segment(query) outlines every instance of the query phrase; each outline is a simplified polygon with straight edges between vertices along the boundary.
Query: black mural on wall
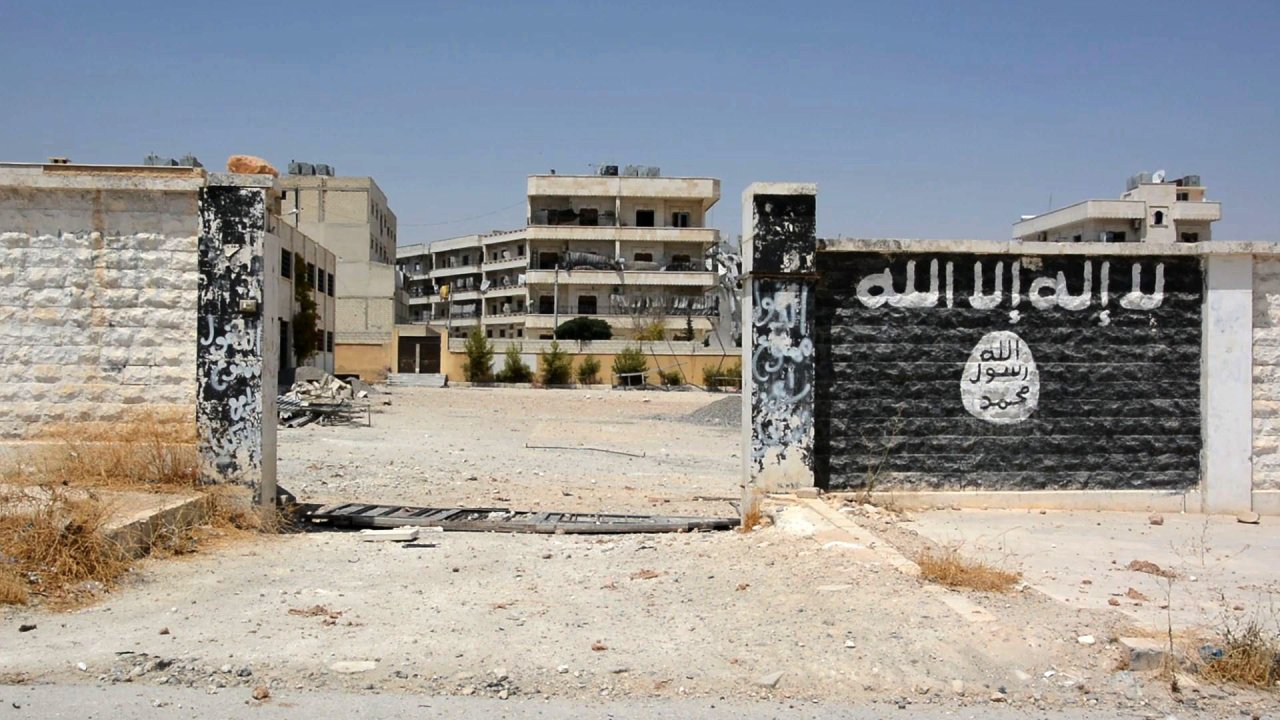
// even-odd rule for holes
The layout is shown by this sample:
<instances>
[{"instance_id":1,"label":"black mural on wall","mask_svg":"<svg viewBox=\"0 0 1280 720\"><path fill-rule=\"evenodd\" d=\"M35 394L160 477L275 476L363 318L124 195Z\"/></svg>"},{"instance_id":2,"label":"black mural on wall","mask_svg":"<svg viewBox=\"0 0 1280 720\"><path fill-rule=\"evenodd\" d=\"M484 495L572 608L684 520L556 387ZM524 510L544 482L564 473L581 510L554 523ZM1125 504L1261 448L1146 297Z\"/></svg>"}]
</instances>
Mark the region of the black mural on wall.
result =
<instances>
[{"instance_id":1,"label":"black mural on wall","mask_svg":"<svg viewBox=\"0 0 1280 720\"><path fill-rule=\"evenodd\" d=\"M753 253L751 268L752 274L810 274L814 272L816 205L816 198L813 194L779 195L754 195L755 228L751 248Z\"/></svg>"},{"instance_id":2,"label":"black mural on wall","mask_svg":"<svg viewBox=\"0 0 1280 720\"><path fill-rule=\"evenodd\" d=\"M1202 268L1197 258L899 254L819 252L815 339L818 347L815 458L819 485L831 488L860 488L868 482L922 488L1059 489L1187 489L1199 480Z\"/></svg>"}]
</instances>

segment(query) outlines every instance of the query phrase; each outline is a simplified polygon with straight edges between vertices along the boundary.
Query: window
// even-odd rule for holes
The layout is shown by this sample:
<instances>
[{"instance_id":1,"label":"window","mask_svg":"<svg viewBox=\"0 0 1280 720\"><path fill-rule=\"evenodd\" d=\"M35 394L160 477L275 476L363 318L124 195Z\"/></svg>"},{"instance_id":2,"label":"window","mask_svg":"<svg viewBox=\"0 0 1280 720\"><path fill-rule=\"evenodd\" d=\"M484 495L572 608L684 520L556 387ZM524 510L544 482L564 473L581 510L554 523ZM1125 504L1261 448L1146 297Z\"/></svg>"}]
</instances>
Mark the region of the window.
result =
<instances>
[{"instance_id":1,"label":"window","mask_svg":"<svg viewBox=\"0 0 1280 720\"><path fill-rule=\"evenodd\" d=\"M599 212L597 208L584 208L579 211L579 225L584 226L598 226Z\"/></svg>"},{"instance_id":2,"label":"window","mask_svg":"<svg viewBox=\"0 0 1280 720\"><path fill-rule=\"evenodd\" d=\"M1081 242L1082 238L1082 234L1077 234L1073 236L1072 241L1075 242Z\"/></svg>"},{"instance_id":3,"label":"window","mask_svg":"<svg viewBox=\"0 0 1280 720\"><path fill-rule=\"evenodd\" d=\"M671 262L673 264L682 264L687 265L691 264L691 259L689 255L685 254L673 254Z\"/></svg>"},{"instance_id":4,"label":"window","mask_svg":"<svg viewBox=\"0 0 1280 720\"><path fill-rule=\"evenodd\" d=\"M326 350L331 353L334 352L334 333L331 331L326 331Z\"/></svg>"},{"instance_id":5,"label":"window","mask_svg":"<svg viewBox=\"0 0 1280 720\"><path fill-rule=\"evenodd\" d=\"M309 284L314 288L317 287L316 266L312 263L309 262L306 264L307 268L307 275Z\"/></svg>"},{"instance_id":6,"label":"window","mask_svg":"<svg viewBox=\"0 0 1280 720\"><path fill-rule=\"evenodd\" d=\"M547 295L539 296L539 314L553 314L555 311L555 306L554 297Z\"/></svg>"},{"instance_id":7,"label":"window","mask_svg":"<svg viewBox=\"0 0 1280 720\"><path fill-rule=\"evenodd\" d=\"M499 329L499 337L501 338L505 338L506 336L506 330L504 329Z\"/></svg>"},{"instance_id":8,"label":"window","mask_svg":"<svg viewBox=\"0 0 1280 720\"><path fill-rule=\"evenodd\" d=\"M1189 201L1189 193L1181 192L1176 194L1176 201Z\"/></svg>"},{"instance_id":9,"label":"window","mask_svg":"<svg viewBox=\"0 0 1280 720\"><path fill-rule=\"evenodd\" d=\"M679 228L686 228L690 226L690 214L687 212L673 212L671 226Z\"/></svg>"},{"instance_id":10,"label":"window","mask_svg":"<svg viewBox=\"0 0 1280 720\"><path fill-rule=\"evenodd\" d=\"M286 249L281 249L281 277L292 279L292 254L290 250Z\"/></svg>"},{"instance_id":11,"label":"window","mask_svg":"<svg viewBox=\"0 0 1280 720\"><path fill-rule=\"evenodd\" d=\"M517 257L524 257L525 253L525 246L521 245L517 247Z\"/></svg>"},{"instance_id":12,"label":"window","mask_svg":"<svg viewBox=\"0 0 1280 720\"><path fill-rule=\"evenodd\" d=\"M288 197L288 191L284 189L281 193L281 199L285 201Z\"/></svg>"},{"instance_id":13,"label":"window","mask_svg":"<svg viewBox=\"0 0 1280 720\"><path fill-rule=\"evenodd\" d=\"M326 349L326 335L324 331L317 333L315 350L318 352L324 352Z\"/></svg>"},{"instance_id":14,"label":"window","mask_svg":"<svg viewBox=\"0 0 1280 720\"><path fill-rule=\"evenodd\" d=\"M638 252L634 254L634 261L639 262L652 262L653 257L651 253L640 253Z\"/></svg>"},{"instance_id":15,"label":"window","mask_svg":"<svg viewBox=\"0 0 1280 720\"><path fill-rule=\"evenodd\" d=\"M539 254L539 259L538 263L540 269L554 269L559 261L558 253L543 252Z\"/></svg>"},{"instance_id":16,"label":"window","mask_svg":"<svg viewBox=\"0 0 1280 720\"><path fill-rule=\"evenodd\" d=\"M1159 210L1154 212L1153 219L1153 224L1157 226L1164 226L1164 212Z\"/></svg>"},{"instance_id":17,"label":"window","mask_svg":"<svg viewBox=\"0 0 1280 720\"><path fill-rule=\"evenodd\" d=\"M655 212L650 209L645 210L636 210L636 220L635 225L638 227L654 227L654 222Z\"/></svg>"},{"instance_id":18,"label":"window","mask_svg":"<svg viewBox=\"0 0 1280 720\"><path fill-rule=\"evenodd\" d=\"M593 295L584 295L578 297L578 313L584 315L593 315L597 313L597 297Z\"/></svg>"},{"instance_id":19,"label":"window","mask_svg":"<svg viewBox=\"0 0 1280 720\"><path fill-rule=\"evenodd\" d=\"M1181 242L1187 242L1192 243L1199 242L1199 232L1184 232L1180 234L1180 238Z\"/></svg>"},{"instance_id":20,"label":"window","mask_svg":"<svg viewBox=\"0 0 1280 720\"><path fill-rule=\"evenodd\" d=\"M523 337L523 329L517 328L516 332L516 336L519 337Z\"/></svg>"},{"instance_id":21,"label":"window","mask_svg":"<svg viewBox=\"0 0 1280 720\"><path fill-rule=\"evenodd\" d=\"M1100 234L1102 242L1126 242L1126 233L1123 231L1105 231Z\"/></svg>"},{"instance_id":22,"label":"window","mask_svg":"<svg viewBox=\"0 0 1280 720\"><path fill-rule=\"evenodd\" d=\"M461 265L466 266L470 264L470 255L462 254Z\"/></svg>"},{"instance_id":23,"label":"window","mask_svg":"<svg viewBox=\"0 0 1280 720\"><path fill-rule=\"evenodd\" d=\"M326 294L325 275L325 271L319 270L316 274L317 281L316 290L321 294Z\"/></svg>"},{"instance_id":24,"label":"window","mask_svg":"<svg viewBox=\"0 0 1280 720\"><path fill-rule=\"evenodd\" d=\"M334 277L333 273L327 273L327 281L328 295L332 297L335 292Z\"/></svg>"}]
</instances>

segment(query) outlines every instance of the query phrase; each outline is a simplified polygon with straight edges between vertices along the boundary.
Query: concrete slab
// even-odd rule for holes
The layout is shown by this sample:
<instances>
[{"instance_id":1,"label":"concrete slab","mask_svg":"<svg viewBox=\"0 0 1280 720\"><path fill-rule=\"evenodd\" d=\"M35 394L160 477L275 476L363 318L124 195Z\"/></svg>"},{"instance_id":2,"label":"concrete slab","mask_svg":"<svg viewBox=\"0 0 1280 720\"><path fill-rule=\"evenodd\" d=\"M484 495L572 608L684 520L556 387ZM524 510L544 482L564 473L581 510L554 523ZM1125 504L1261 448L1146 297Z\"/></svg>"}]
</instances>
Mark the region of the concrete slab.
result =
<instances>
[{"instance_id":1,"label":"concrete slab","mask_svg":"<svg viewBox=\"0 0 1280 720\"><path fill-rule=\"evenodd\" d=\"M1045 594L1076 608L1119 610L1132 618L1136 626L1154 630L1166 628L1170 617L1175 629L1216 628L1229 618L1255 612L1280 585L1272 560L1280 551L1280 529L1274 525L1241 525L1234 516L1166 514L1164 525L1150 525L1147 513L986 510L944 510L915 513L913 528L938 544L960 544L965 554L1007 564L1022 571L1027 582ZM1179 575L1171 580L1126 568L1134 560L1150 562Z\"/></svg>"}]
</instances>

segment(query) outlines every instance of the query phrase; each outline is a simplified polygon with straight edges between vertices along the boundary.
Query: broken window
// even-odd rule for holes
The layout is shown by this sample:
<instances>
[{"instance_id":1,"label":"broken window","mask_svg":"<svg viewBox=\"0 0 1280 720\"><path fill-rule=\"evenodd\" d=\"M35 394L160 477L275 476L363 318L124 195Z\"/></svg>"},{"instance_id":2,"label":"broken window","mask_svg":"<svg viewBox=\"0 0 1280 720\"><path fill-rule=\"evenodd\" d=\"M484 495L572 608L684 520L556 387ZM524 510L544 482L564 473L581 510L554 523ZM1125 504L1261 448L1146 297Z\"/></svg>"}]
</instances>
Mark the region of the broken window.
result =
<instances>
[{"instance_id":1,"label":"broken window","mask_svg":"<svg viewBox=\"0 0 1280 720\"><path fill-rule=\"evenodd\" d=\"M648 209L636 211L636 220L635 225L638 227L654 227L654 220L655 214L654 210Z\"/></svg>"}]
</instances>

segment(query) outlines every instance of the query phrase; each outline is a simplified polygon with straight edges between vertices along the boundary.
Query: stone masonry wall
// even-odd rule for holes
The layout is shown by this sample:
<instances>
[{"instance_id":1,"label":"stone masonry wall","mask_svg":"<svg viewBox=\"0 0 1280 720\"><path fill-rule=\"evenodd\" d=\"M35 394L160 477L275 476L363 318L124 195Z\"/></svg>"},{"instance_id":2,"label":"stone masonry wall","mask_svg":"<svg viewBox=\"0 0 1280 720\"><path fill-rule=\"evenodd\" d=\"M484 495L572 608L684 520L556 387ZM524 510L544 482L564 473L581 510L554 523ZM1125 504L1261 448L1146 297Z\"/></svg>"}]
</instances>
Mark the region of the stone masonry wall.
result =
<instances>
[{"instance_id":1,"label":"stone masonry wall","mask_svg":"<svg viewBox=\"0 0 1280 720\"><path fill-rule=\"evenodd\" d=\"M922 254L893 256L877 253L819 252L820 277L816 313L818 357L816 470L820 487L857 488L873 483L883 488L1021 490L1044 489L1192 489L1199 483L1201 447L1200 401L1203 271L1199 257Z\"/></svg>"},{"instance_id":2,"label":"stone masonry wall","mask_svg":"<svg viewBox=\"0 0 1280 720\"><path fill-rule=\"evenodd\" d=\"M1280 490L1280 259L1255 258L1253 280L1253 488L1260 490Z\"/></svg>"},{"instance_id":3,"label":"stone masonry wall","mask_svg":"<svg viewBox=\"0 0 1280 720\"><path fill-rule=\"evenodd\" d=\"M119 421L135 410L189 412L194 421L197 303L197 219L194 193L0 188L0 438L36 438L52 424Z\"/></svg>"}]
</instances>

